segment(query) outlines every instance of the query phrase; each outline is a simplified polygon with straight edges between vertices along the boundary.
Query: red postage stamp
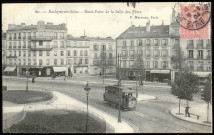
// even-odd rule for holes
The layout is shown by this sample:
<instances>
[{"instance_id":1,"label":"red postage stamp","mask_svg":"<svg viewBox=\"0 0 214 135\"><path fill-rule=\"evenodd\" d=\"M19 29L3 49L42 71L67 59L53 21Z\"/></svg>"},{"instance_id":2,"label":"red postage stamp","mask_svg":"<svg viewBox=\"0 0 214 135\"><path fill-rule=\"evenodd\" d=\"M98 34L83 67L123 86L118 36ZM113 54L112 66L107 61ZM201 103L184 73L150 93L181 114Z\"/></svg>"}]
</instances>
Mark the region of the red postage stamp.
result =
<instances>
[{"instance_id":1,"label":"red postage stamp","mask_svg":"<svg viewBox=\"0 0 214 135\"><path fill-rule=\"evenodd\" d=\"M181 26L181 39L209 39L210 37L209 22L211 13L210 10L210 4L208 3L192 3L194 4L184 5L186 4L182 5L182 4L178 7L180 7L180 13L178 17L178 20Z\"/></svg>"}]
</instances>

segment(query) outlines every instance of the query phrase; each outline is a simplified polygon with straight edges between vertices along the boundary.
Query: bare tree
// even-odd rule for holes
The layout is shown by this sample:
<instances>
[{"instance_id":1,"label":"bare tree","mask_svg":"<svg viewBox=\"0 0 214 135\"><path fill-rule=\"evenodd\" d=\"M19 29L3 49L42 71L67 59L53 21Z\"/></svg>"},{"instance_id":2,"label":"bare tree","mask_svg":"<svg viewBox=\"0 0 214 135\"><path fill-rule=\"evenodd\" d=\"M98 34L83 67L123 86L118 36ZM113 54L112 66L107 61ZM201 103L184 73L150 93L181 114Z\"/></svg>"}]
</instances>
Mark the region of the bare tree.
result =
<instances>
[{"instance_id":1,"label":"bare tree","mask_svg":"<svg viewBox=\"0 0 214 135\"><path fill-rule=\"evenodd\" d=\"M144 71L144 61L142 55L143 54L138 54L137 53L136 58L132 66L132 67L138 71L139 83L139 85L143 85L143 78L144 78L143 74L140 74L143 69Z\"/></svg>"}]
</instances>

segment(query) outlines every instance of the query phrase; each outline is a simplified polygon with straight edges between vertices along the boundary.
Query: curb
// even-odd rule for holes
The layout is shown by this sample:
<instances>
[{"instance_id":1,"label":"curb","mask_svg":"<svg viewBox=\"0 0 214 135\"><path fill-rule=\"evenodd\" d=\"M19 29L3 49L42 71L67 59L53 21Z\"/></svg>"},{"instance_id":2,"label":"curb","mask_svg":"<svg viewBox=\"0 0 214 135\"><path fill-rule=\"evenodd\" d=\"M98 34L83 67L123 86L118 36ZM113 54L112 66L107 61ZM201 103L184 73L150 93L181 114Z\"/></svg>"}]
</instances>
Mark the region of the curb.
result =
<instances>
[{"instance_id":1,"label":"curb","mask_svg":"<svg viewBox=\"0 0 214 135\"><path fill-rule=\"evenodd\" d=\"M183 119L178 117L174 115L173 115L171 111L173 110L171 108L170 110L170 114L174 117L181 120L192 123L201 125L206 126L212 127L210 123L210 125L207 124L194 122ZM175 108L175 107L174 106L174 108Z\"/></svg>"}]
</instances>

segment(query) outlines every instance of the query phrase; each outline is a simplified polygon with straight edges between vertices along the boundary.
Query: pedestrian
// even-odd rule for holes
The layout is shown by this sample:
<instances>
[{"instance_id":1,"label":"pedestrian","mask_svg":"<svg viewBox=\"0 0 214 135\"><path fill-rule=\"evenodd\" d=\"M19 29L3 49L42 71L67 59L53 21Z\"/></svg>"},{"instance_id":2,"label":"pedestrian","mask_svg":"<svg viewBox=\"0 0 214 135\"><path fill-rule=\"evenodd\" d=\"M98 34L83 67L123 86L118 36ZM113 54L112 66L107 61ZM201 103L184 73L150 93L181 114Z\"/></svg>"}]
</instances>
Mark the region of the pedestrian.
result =
<instances>
[{"instance_id":1,"label":"pedestrian","mask_svg":"<svg viewBox=\"0 0 214 135\"><path fill-rule=\"evenodd\" d=\"M185 117L188 117L186 116L190 117L189 108L191 107L187 106L185 109Z\"/></svg>"}]
</instances>

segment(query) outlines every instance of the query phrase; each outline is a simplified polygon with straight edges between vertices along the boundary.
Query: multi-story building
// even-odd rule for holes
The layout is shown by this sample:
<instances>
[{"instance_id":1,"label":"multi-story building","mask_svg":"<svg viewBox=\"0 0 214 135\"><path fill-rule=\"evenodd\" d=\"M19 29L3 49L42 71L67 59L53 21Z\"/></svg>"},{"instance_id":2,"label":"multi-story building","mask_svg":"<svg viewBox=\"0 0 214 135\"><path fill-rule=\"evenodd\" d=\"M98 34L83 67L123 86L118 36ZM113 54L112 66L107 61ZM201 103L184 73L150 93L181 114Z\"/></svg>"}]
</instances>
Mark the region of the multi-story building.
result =
<instances>
[{"instance_id":1,"label":"multi-story building","mask_svg":"<svg viewBox=\"0 0 214 135\"><path fill-rule=\"evenodd\" d=\"M140 27L142 26L137 27L133 25L125 31L116 39L117 47L117 54L121 54L121 68L120 72L122 79L126 79L135 78L139 75L139 71L143 78L148 81L152 81L156 80L162 82L166 79L169 80L171 79L171 64L172 46L179 44L179 27L176 23L175 18L175 11L172 14L172 20L170 25L164 25L162 21L162 25L151 26L149 20L146 24L146 26ZM136 61L137 56L141 57L144 67L139 68L139 67L136 68L132 66Z\"/></svg>"},{"instance_id":2,"label":"multi-story building","mask_svg":"<svg viewBox=\"0 0 214 135\"><path fill-rule=\"evenodd\" d=\"M98 38L88 38L90 41L90 47L89 54L90 52L89 59L89 70L90 74L95 75L111 74L115 74L116 70L116 45L115 40L110 37L104 38L96 37Z\"/></svg>"},{"instance_id":3,"label":"multi-story building","mask_svg":"<svg viewBox=\"0 0 214 135\"><path fill-rule=\"evenodd\" d=\"M6 66L6 43L7 45L6 38L6 33L4 32L2 32L2 71L4 71L4 69Z\"/></svg>"},{"instance_id":4,"label":"multi-story building","mask_svg":"<svg viewBox=\"0 0 214 135\"><path fill-rule=\"evenodd\" d=\"M176 22L175 17L175 12L173 9L171 18L172 18L170 25L163 25L154 26L150 26L150 21L148 21L144 27L137 27L133 25L124 32L116 39L117 47L117 54L121 55L121 68L120 72L123 79L127 79L134 78L139 74L139 70L141 71L144 77L143 78L148 81L152 81L157 80L161 82L165 79L174 81L178 66L178 63L172 63L171 58L176 55L179 47L181 47L181 51L183 52L183 57L186 58L185 64L191 69L194 73L199 75L199 77L204 77L211 73L211 40L205 40L200 39L194 40L187 40L181 39L180 34L180 25ZM134 69L133 64L136 60L136 56L142 56L144 66L140 69Z\"/></svg>"},{"instance_id":5,"label":"multi-story building","mask_svg":"<svg viewBox=\"0 0 214 135\"><path fill-rule=\"evenodd\" d=\"M68 75L75 74L88 74L89 66L88 68L89 60L89 50L90 46L89 41L86 37L87 36L77 37L68 36L67 41L67 57L66 55L68 70Z\"/></svg>"},{"instance_id":6,"label":"multi-story building","mask_svg":"<svg viewBox=\"0 0 214 135\"><path fill-rule=\"evenodd\" d=\"M15 66L17 75L25 75L29 68L30 74L34 74L38 76L51 76L55 72L65 72L66 68L66 49L67 31L66 24L55 25L49 22L46 24L42 21L38 21L36 25L26 25L23 23L20 25L9 24L7 32L7 66L11 65Z\"/></svg>"},{"instance_id":7,"label":"multi-story building","mask_svg":"<svg viewBox=\"0 0 214 135\"><path fill-rule=\"evenodd\" d=\"M186 58L186 63L187 67L188 67L196 74L200 77L205 77L209 74L210 74L212 69L211 56L211 40L209 39L196 39L192 40L181 40L181 46L184 53L184 55Z\"/></svg>"}]
</instances>

